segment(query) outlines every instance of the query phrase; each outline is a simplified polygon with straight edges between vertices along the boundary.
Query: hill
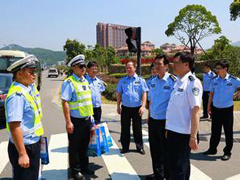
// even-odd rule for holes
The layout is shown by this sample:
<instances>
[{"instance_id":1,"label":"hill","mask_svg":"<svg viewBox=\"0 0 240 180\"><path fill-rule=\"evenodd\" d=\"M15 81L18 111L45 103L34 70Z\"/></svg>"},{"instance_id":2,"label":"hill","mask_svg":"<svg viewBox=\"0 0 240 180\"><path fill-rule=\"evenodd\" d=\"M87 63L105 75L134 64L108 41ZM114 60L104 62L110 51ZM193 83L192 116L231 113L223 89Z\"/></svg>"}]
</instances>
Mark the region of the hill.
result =
<instances>
[{"instance_id":1,"label":"hill","mask_svg":"<svg viewBox=\"0 0 240 180\"><path fill-rule=\"evenodd\" d=\"M236 41L238 42L232 43L233 46L240 46L240 41Z\"/></svg>"},{"instance_id":2,"label":"hill","mask_svg":"<svg viewBox=\"0 0 240 180\"><path fill-rule=\"evenodd\" d=\"M66 55L67 54L63 51L54 51L46 49L40 48L26 48L15 44L11 44L3 48L0 49L3 50L10 50L8 49L23 51L29 54L34 54L40 61L45 63L49 66L55 64L57 65L58 63L58 61L63 61L65 59Z\"/></svg>"}]
</instances>

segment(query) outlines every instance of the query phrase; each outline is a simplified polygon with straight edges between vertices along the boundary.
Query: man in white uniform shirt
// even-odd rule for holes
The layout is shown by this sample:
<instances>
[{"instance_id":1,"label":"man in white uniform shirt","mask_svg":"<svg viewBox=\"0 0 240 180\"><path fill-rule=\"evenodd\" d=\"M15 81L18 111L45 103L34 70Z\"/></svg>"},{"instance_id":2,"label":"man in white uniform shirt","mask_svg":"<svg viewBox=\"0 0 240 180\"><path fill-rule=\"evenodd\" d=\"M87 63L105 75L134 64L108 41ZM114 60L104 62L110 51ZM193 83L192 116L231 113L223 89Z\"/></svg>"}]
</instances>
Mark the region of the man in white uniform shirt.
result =
<instances>
[{"instance_id":1,"label":"man in white uniform shirt","mask_svg":"<svg viewBox=\"0 0 240 180\"><path fill-rule=\"evenodd\" d=\"M194 58L188 53L178 53L174 56L173 67L174 74L178 75L178 79L171 94L171 97L168 105L166 117L166 124L167 152L168 152L167 156L169 175L169 180L188 180L190 177L190 153L191 149L196 150L198 149L197 138L197 134L199 125L199 121L198 112L201 106L202 95L203 91L202 86L200 80L195 77L191 72L194 64Z\"/></svg>"}]
</instances>

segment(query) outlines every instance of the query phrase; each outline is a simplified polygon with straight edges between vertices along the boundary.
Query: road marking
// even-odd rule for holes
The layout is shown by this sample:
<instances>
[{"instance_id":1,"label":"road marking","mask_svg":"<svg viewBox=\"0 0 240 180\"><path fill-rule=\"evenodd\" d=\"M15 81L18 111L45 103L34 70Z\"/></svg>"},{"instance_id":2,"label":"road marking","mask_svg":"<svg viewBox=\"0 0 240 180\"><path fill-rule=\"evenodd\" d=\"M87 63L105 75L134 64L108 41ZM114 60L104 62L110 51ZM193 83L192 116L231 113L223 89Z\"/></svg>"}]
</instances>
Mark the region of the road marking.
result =
<instances>
[{"instance_id":1,"label":"road marking","mask_svg":"<svg viewBox=\"0 0 240 180\"><path fill-rule=\"evenodd\" d=\"M106 166L107 169L111 177L111 179L116 180L128 179L129 180L140 180L139 176L137 174L130 164L125 156L121 154L119 149L113 139L112 138L113 145L114 146L110 147L110 152L107 154L103 154L102 157Z\"/></svg>"},{"instance_id":2,"label":"road marking","mask_svg":"<svg viewBox=\"0 0 240 180\"><path fill-rule=\"evenodd\" d=\"M196 166L191 165L191 172L190 179L193 180L211 180L211 178L209 177L204 173L195 167ZM148 136L148 132L144 130L142 130L144 144L149 147Z\"/></svg>"},{"instance_id":3,"label":"road marking","mask_svg":"<svg viewBox=\"0 0 240 180\"><path fill-rule=\"evenodd\" d=\"M8 155L8 151L7 149L8 145L8 141L3 141L5 142L0 143L0 162L1 160L0 167L0 175L7 164L9 160Z\"/></svg>"},{"instance_id":4,"label":"road marking","mask_svg":"<svg viewBox=\"0 0 240 180\"><path fill-rule=\"evenodd\" d=\"M227 180L239 180L240 178L240 174L236 174L238 175L235 175L226 179Z\"/></svg>"},{"instance_id":5,"label":"road marking","mask_svg":"<svg viewBox=\"0 0 240 180\"><path fill-rule=\"evenodd\" d=\"M67 173L68 165L68 149L67 151L68 143L67 135L66 133L62 133L62 134L51 135L49 146L49 154L50 162L48 165L44 165L42 174L42 178L49 179L66 180L68 177L68 171Z\"/></svg>"}]
</instances>

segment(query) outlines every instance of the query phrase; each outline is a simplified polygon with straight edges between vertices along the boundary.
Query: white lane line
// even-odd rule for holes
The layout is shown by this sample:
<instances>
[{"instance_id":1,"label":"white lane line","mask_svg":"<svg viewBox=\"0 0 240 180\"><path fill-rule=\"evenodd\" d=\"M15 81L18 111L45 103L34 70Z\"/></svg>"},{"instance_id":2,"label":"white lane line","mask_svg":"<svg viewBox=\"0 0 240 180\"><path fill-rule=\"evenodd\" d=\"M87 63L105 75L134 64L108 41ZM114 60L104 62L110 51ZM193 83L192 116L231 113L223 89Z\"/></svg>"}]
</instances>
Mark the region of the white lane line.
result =
<instances>
[{"instance_id":1,"label":"white lane line","mask_svg":"<svg viewBox=\"0 0 240 180\"><path fill-rule=\"evenodd\" d=\"M51 135L51 136L49 144L49 156L50 162L48 165L44 165L42 174L42 178L49 179L49 180L53 179L62 180L66 180L68 177L68 171L67 173L68 165L68 149L67 151L68 144L67 135L66 133L62 133L62 134Z\"/></svg>"},{"instance_id":2,"label":"white lane line","mask_svg":"<svg viewBox=\"0 0 240 180\"><path fill-rule=\"evenodd\" d=\"M9 160L8 155L8 151L7 149L8 145L8 141L5 141L1 143L0 146L0 162L1 160L0 167L0 175L7 164Z\"/></svg>"},{"instance_id":3,"label":"white lane line","mask_svg":"<svg viewBox=\"0 0 240 180\"><path fill-rule=\"evenodd\" d=\"M196 166L191 165L191 171L190 180L213 180L211 178L201 171L195 167Z\"/></svg>"},{"instance_id":4,"label":"white lane line","mask_svg":"<svg viewBox=\"0 0 240 180\"><path fill-rule=\"evenodd\" d=\"M235 175L226 179L227 180L239 180L240 178L240 174L236 174L238 175Z\"/></svg>"},{"instance_id":5,"label":"white lane line","mask_svg":"<svg viewBox=\"0 0 240 180\"><path fill-rule=\"evenodd\" d=\"M211 180L211 178L201 171L195 167L196 166L191 165L191 173L190 180ZM148 136L148 132L144 130L142 130L144 144L149 147Z\"/></svg>"},{"instance_id":6,"label":"white lane line","mask_svg":"<svg viewBox=\"0 0 240 180\"><path fill-rule=\"evenodd\" d=\"M113 145L114 146L110 147L110 152L107 154L103 154L102 157L110 175L112 180L121 180L125 179L130 180L140 180L139 176L137 174L130 164L125 156L121 154L119 149L113 139L112 138Z\"/></svg>"}]
</instances>

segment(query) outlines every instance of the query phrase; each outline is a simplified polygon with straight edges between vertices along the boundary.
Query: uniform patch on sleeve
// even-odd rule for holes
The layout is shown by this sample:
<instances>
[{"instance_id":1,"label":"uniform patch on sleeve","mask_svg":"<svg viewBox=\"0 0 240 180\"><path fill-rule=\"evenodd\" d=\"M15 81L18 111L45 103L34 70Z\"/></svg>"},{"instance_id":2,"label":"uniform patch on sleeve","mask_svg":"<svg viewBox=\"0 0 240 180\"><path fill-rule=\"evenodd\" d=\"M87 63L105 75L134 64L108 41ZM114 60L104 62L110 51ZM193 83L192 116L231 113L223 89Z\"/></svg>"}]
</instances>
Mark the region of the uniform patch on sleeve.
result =
<instances>
[{"instance_id":1,"label":"uniform patch on sleeve","mask_svg":"<svg viewBox=\"0 0 240 180\"><path fill-rule=\"evenodd\" d=\"M200 92L199 88L195 87L192 89L193 94L196 96L200 95L199 94L199 90Z\"/></svg>"},{"instance_id":2,"label":"uniform patch on sleeve","mask_svg":"<svg viewBox=\"0 0 240 180\"><path fill-rule=\"evenodd\" d=\"M232 86L234 84L230 83L227 83L227 86Z\"/></svg>"}]
</instances>

